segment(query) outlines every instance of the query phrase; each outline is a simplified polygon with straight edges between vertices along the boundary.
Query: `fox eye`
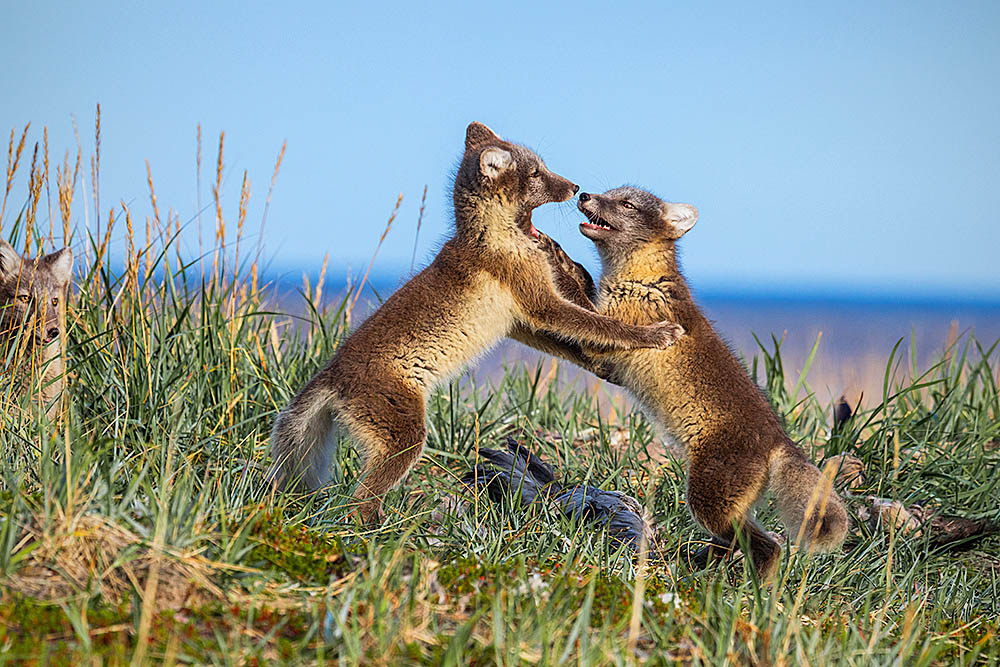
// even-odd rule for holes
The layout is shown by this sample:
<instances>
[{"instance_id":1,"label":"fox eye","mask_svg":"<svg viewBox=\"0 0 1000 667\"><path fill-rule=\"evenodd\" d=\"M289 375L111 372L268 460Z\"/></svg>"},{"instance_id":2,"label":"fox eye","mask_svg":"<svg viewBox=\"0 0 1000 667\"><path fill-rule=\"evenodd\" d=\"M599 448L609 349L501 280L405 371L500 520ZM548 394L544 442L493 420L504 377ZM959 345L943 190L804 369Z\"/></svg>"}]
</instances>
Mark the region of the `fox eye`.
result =
<instances>
[{"instance_id":1,"label":"fox eye","mask_svg":"<svg viewBox=\"0 0 1000 667\"><path fill-rule=\"evenodd\" d=\"M22 294L17 296L18 301L22 303L27 304L30 302L30 296L25 294Z\"/></svg>"},{"instance_id":2,"label":"fox eye","mask_svg":"<svg viewBox=\"0 0 1000 667\"><path fill-rule=\"evenodd\" d=\"M637 207L629 201L625 200L624 199L621 203L622 207L629 210L635 210Z\"/></svg>"},{"instance_id":3,"label":"fox eye","mask_svg":"<svg viewBox=\"0 0 1000 667\"><path fill-rule=\"evenodd\" d=\"M52 305L57 307L58 305L59 299L56 297L55 297L51 299L51 301Z\"/></svg>"}]
</instances>

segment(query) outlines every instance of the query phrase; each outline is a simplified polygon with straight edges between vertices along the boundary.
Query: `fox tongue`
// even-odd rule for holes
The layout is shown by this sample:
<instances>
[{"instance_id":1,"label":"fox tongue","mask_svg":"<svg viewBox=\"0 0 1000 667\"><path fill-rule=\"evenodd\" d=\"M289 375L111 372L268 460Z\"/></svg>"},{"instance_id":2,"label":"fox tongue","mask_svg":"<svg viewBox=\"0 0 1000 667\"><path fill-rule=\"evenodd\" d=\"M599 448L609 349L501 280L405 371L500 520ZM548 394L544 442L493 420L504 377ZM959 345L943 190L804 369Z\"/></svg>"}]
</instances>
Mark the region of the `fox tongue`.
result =
<instances>
[{"instance_id":1,"label":"fox tongue","mask_svg":"<svg viewBox=\"0 0 1000 667\"><path fill-rule=\"evenodd\" d=\"M534 238L538 239L538 231L535 227L535 224L531 220L531 211L528 211L528 233Z\"/></svg>"},{"instance_id":2,"label":"fox tongue","mask_svg":"<svg viewBox=\"0 0 1000 667\"><path fill-rule=\"evenodd\" d=\"M529 212L527 218L529 225L529 234L535 238L539 238L539 233L537 229L533 225L531 216L531 212Z\"/></svg>"}]
</instances>

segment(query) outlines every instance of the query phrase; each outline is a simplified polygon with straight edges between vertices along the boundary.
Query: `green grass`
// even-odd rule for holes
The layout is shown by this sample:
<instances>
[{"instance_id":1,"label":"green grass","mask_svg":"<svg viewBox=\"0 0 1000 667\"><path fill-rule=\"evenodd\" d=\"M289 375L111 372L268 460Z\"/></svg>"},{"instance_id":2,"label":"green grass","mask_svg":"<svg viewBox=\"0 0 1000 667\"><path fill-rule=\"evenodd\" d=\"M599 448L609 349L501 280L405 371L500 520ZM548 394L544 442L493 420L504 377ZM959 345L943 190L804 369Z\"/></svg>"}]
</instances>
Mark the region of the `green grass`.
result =
<instances>
[{"instance_id":1,"label":"green grass","mask_svg":"<svg viewBox=\"0 0 1000 667\"><path fill-rule=\"evenodd\" d=\"M276 411L326 361L351 324L349 299L320 305L313 294L302 295L303 319L276 312L272 290L256 288L255 268L231 249L214 263L186 262L167 233L161 243L134 244L124 268L115 271L98 237L76 239L92 249L67 312L69 382L64 420L49 424L24 398L8 397L0 445L0 661L69 664L82 661L216 663L313 662L424 664L692 662L702 664L994 664L1000 657L1000 537L992 535L962 550L933 549L929 536L915 537L857 521L843 553L813 557L785 552L778 584L759 589L740 564L693 572L680 563L683 545L702 536L685 509L682 464L654 464L645 451L651 430L640 414L620 415L632 435L625 449L611 446L592 396L559 381L543 382L541 368L511 368L496 387L476 386L469 375L438 389L429 405L427 454L386 504L387 522L373 531L348 520L348 498L360 464L355 449L341 446L331 491L312 498L272 495L263 483L269 430ZM875 397L836 434L830 434L831 406L817 401L806 378L785 374L778 344L765 344L748 363L792 433L816 459L847 450L865 461L867 482L848 503L855 509L865 494L924 503L953 515L1000 519L1000 410L997 351L965 338L935 367L921 370L888 349L884 397ZM637 495L655 516L668 562L640 567L613 542L544 508L522 511L475 501L456 512L457 478L471 465L478 447L497 446L509 431L522 435L570 481L585 481ZM31 217L22 215L10 229L45 243ZM581 432L596 426L605 436L586 444L572 443ZM774 513L765 505L760 512L768 528L777 528Z\"/></svg>"}]
</instances>

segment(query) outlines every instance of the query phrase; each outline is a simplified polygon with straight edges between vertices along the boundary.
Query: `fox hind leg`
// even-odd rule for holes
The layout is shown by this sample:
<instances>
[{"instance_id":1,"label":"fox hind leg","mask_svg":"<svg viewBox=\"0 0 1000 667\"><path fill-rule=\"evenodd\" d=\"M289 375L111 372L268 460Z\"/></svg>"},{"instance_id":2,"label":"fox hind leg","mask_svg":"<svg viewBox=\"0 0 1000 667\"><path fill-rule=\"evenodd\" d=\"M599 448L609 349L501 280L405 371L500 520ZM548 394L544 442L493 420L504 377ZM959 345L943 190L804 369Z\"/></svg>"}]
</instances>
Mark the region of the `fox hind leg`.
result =
<instances>
[{"instance_id":1,"label":"fox hind leg","mask_svg":"<svg viewBox=\"0 0 1000 667\"><path fill-rule=\"evenodd\" d=\"M688 558L690 564L700 569L707 567L710 562L729 557L735 549L742 547L741 538L749 545L749 555L759 579L764 580L771 578L780 556L780 547L754 520L747 518L740 524L731 525L725 536L712 536L708 544L692 554Z\"/></svg>"},{"instance_id":2,"label":"fox hind leg","mask_svg":"<svg viewBox=\"0 0 1000 667\"><path fill-rule=\"evenodd\" d=\"M729 557L732 553L734 546L732 542L713 535L706 541L700 541L691 543L685 555L686 560L689 566L696 569L704 569L708 567L710 563ZM699 544L703 546L697 548Z\"/></svg>"},{"instance_id":3,"label":"fox hind leg","mask_svg":"<svg viewBox=\"0 0 1000 667\"><path fill-rule=\"evenodd\" d=\"M354 492L353 499L360 518L366 523L378 523L383 519L382 505L385 495L402 480L421 455L426 437L424 402L422 395L415 392L395 392L384 394L366 404L366 415L364 433L360 434L365 450L365 461L359 483Z\"/></svg>"},{"instance_id":4,"label":"fox hind leg","mask_svg":"<svg viewBox=\"0 0 1000 667\"><path fill-rule=\"evenodd\" d=\"M733 549L741 546L741 540L749 545L748 554L760 579L768 579L777 565L780 554L780 547L751 516L752 507L763 490L767 477L745 469L735 472L719 466L700 466L693 462L689 473L688 492L689 508L696 521L713 535L711 542L691 558L694 564L706 564L710 560L728 556Z\"/></svg>"}]
</instances>

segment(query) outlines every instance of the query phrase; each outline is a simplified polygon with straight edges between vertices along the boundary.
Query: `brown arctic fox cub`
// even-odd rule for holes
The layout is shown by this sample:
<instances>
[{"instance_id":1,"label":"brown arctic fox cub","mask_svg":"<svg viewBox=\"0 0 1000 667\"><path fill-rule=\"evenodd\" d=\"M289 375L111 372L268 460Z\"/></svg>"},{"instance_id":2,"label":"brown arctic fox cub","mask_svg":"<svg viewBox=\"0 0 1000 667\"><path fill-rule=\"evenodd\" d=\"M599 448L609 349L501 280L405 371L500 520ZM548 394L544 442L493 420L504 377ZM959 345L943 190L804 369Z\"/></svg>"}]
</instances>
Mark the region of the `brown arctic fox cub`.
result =
<instances>
[{"instance_id":1,"label":"brown arctic fox cub","mask_svg":"<svg viewBox=\"0 0 1000 667\"><path fill-rule=\"evenodd\" d=\"M72 277L73 255L69 247L34 259L23 257L6 241L0 239L0 355L8 382L14 382L18 392L30 392L37 397L50 419L58 415L58 399L63 387L63 367L59 342L59 322L60 302L65 298L67 287Z\"/></svg>"},{"instance_id":2,"label":"brown arctic fox cub","mask_svg":"<svg viewBox=\"0 0 1000 667\"><path fill-rule=\"evenodd\" d=\"M425 441L425 402L432 389L521 324L575 342L584 342L599 348L667 347L681 332L675 323L652 323L648 326L626 325L569 303L558 295L547 255L536 244L530 212L544 203L566 201L579 190L575 184L549 171L535 152L503 140L484 125L475 122L467 128L465 152L454 183L455 233L430 265L404 285L342 343L327 367L314 376L277 418L272 435L273 465L268 476L279 487L298 485L313 490L328 482L335 441L331 436L341 426L362 448L366 457L362 477L354 493L358 513L364 521L380 520L383 496L401 480L420 455Z\"/></svg>"},{"instance_id":3,"label":"brown arctic fox cub","mask_svg":"<svg viewBox=\"0 0 1000 667\"><path fill-rule=\"evenodd\" d=\"M697 210L689 205L663 202L652 194L633 187L621 187L599 195L580 193L578 207L587 218L580 231L595 243L604 266L598 294L598 312L634 325L669 320L680 324L686 333L673 347L657 350L612 351L592 354L588 368L630 390L659 428L683 443L689 456L688 503L695 520L714 535L713 547L701 551L700 559L726 552L742 538L749 544L751 557L758 574L765 578L773 572L781 549L754 520L752 509L768 485L775 493L779 512L792 540L800 537L812 550L833 550L842 543L849 523L846 511L827 480L788 436L770 404L694 302L677 262L675 242L697 222ZM559 354L573 360L580 352L573 345ZM556 265L572 273L574 263L553 261ZM577 276L576 282L585 284L588 276ZM559 284L573 283L565 277Z\"/></svg>"}]
</instances>

